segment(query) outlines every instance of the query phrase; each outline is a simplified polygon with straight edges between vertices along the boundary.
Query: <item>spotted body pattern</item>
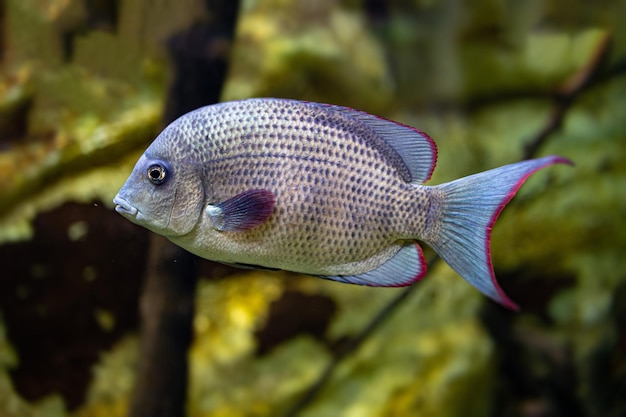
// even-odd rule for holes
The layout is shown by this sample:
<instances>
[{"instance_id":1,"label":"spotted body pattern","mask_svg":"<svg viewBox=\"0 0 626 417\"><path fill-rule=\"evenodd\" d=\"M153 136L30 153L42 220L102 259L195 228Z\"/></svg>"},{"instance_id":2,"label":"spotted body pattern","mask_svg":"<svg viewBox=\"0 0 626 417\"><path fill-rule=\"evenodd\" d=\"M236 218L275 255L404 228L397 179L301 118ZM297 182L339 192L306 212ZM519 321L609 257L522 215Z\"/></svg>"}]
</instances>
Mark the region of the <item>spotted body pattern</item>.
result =
<instances>
[{"instance_id":1,"label":"spotted body pattern","mask_svg":"<svg viewBox=\"0 0 626 417\"><path fill-rule=\"evenodd\" d=\"M297 270L298 266L307 264L317 274L350 274L354 270L341 267L357 259L362 260L381 254L398 240L419 234L425 223L425 215L406 219L402 214L415 212L413 204L425 199L415 194L426 192L411 186L408 170L403 179L393 165L384 163L386 153L394 156L401 168L401 161L386 144L370 132L358 132L354 122L341 113L328 113L328 107L312 104L293 108L289 102L271 101L259 106L252 102L239 102L224 106L213 113L208 124L202 127L204 141L189 149L198 157L206 158L207 197L209 201L219 202L251 189L264 189L272 191L276 197L275 215L262 225L247 231L226 236L225 253L217 255L221 261L257 264L259 256L286 269ZM197 131L199 122L192 120L189 125L180 124L177 128ZM368 266L363 264L362 273L381 262L373 258ZM235 252L228 246L237 244L239 248ZM210 246L221 247L220 242L214 241Z\"/></svg>"},{"instance_id":2,"label":"spotted body pattern","mask_svg":"<svg viewBox=\"0 0 626 417\"><path fill-rule=\"evenodd\" d=\"M177 244L202 257L226 263L295 271L351 283L379 286L407 285L424 275L426 268L417 239L428 243L467 280L489 296L506 305L513 306L495 282L488 249L490 228L501 209L531 173L549 164L568 161L558 157L548 157L511 165L435 187L420 185L430 178L437 156L435 142L419 130L345 107L278 99L251 99L204 107L183 116L165 129L141 157L129 179L116 198L117 210L131 220L167 237Z\"/></svg>"}]
</instances>

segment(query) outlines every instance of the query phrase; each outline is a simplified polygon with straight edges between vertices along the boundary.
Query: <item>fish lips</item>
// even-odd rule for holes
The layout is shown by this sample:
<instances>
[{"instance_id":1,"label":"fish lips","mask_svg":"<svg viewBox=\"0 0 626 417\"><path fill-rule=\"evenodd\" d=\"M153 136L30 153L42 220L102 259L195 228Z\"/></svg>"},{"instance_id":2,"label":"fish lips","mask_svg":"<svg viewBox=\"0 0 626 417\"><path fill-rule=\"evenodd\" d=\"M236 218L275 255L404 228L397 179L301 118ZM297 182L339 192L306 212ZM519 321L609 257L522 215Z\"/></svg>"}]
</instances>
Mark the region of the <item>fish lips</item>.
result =
<instances>
[{"instance_id":1,"label":"fish lips","mask_svg":"<svg viewBox=\"0 0 626 417\"><path fill-rule=\"evenodd\" d=\"M115 211L127 218L135 218L138 216L139 212L137 208L133 206L125 199L118 194L113 200L114 204L116 204Z\"/></svg>"}]
</instances>

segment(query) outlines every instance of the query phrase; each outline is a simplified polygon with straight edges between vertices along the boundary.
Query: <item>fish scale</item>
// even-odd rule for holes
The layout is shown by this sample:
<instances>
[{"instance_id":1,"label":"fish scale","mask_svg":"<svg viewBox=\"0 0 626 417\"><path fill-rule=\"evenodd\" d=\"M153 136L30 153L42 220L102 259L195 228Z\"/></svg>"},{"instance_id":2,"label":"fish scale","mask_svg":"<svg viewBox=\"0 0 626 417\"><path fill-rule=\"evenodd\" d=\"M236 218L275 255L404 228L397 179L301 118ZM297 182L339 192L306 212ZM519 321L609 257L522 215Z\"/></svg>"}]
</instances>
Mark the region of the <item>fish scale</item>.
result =
<instances>
[{"instance_id":1,"label":"fish scale","mask_svg":"<svg viewBox=\"0 0 626 417\"><path fill-rule=\"evenodd\" d=\"M276 157L271 171L300 173L292 178L285 178L276 182L274 178L252 170L247 179L241 183L233 180L219 181L213 185L224 194L216 194L216 201L224 199L226 195L234 195L251 188L263 188L273 191L277 195L276 206L277 214L269 218L267 223L249 231L231 237L241 242L254 242L261 238L272 241L276 252L283 254L288 253L293 261L297 263L314 258L320 264L347 262L353 256L365 257L386 245L385 236L370 228L365 221L368 217L372 225L378 224L380 217L390 217L391 213L378 209L378 216L371 212L369 207L362 207L363 213L359 216L354 213L354 207L358 202L342 198L350 191L340 185L335 188L334 184L342 184L341 178L325 180L323 186L316 184L316 177L306 173L301 164L294 166L284 158ZM238 170L237 163L246 164L245 159L231 160L229 164L218 165L216 169L225 171ZM343 254L333 249L338 245L353 247L358 246L359 252ZM356 239L366 239L369 245L358 244ZM279 192L286 189L290 189L298 192ZM331 211L337 214L330 217Z\"/></svg>"},{"instance_id":2,"label":"fish scale","mask_svg":"<svg viewBox=\"0 0 626 417\"><path fill-rule=\"evenodd\" d=\"M431 177L437 157L436 145L426 134L414 128L345 107L283 99L250 99L202 107L183 116L168 126L145 151L115 199L116 210L130 220L166 236L175 243L204 258L230 264L289 270L349 283L378 286L408 285L425 275L426 267L417 239L429 244L465 279L491 298L510 307L515 306L496 283L489 252L490 229L501 210L529 175L541 168L557 163L570 163L566 159L554 156L509 165L436 186L421 185Z\"/></svg>"},{"instance_id":3,"label":"fish scale","mask_svg":"<svg viewBox=\"0 0 626 417\"><path fill-rule=\"evenodd\" d=\"M312 261L321 266L347 263L356 257L365 259L381 251L395 239L392 230L382 235L375 226L395 217L391 204L383 204L386 199L376 193L377 188L371 187L372 191L362 196L359 183L401 185L396 174L385 165L376 164L373 149L359 137L346 130L349 126L343 125L331 126L327 117L314 117L324 109L312 109L307 116L301 112L295 116L301 123L293 125L283 116L289 113L273 108L264 113L258 111L254 122L237 131L232 126L250 106L231 108L215 118L215 132L208 131L206 137L223 138L212 143L207 152L212 168L209 177L215 178L207 192L217 202L252 188L265 188L277 195L276 206L284 215L269 217L267 224L233 237L239 243L253 242L256 248L259 239L271 241L275 252L283 258L286 253L294 265ZM340 152L334 152L333 141L346 140L338 151L353 152L346 160ZM293 177L276 181L276 172L294 172ZM341 253L333 248L344 246L354 249ZM248 163L252 158L258 162L253 167ZM242 263L259 261L250 257ZM229 127L227 136L221 126ZM188 126L182 125L177 128L184 131ZM231 174L242 172L241 178ZM245 251L250 254L255 248L250 248ZM336 212L336 216L329 216L329 212ZM332 270L319 271L332 274ZM220 153L211 152L218 148ZM288 191L296 188L296 193Z\"/></svg>"}]
</instances>

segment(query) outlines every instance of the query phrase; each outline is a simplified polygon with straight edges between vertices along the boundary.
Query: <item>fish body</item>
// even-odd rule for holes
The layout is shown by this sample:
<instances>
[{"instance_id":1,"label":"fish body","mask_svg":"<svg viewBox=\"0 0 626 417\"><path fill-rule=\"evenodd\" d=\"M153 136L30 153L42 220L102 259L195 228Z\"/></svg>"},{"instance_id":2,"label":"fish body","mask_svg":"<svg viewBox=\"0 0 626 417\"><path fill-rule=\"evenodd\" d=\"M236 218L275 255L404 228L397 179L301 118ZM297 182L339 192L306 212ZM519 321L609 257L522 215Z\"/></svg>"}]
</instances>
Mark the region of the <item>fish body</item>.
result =
<instances>
[{"instance_id":1,"label":"fish body","mask_svg":"<svg viewBox=\"0 0 626 417\"><path fill-rule=\"evenodd\" d=\"M496 283L489 252L490 229L501 210L529 175L539 169L555 163L570 163L566 159L556 156L520 162L436 186L421 185L432 175L437 155L435 143L424 133L414 128L345 107L292 100L263 98L222 103L201 108L184 115L165 128L140 158L130 176L114 200L118 212L134 222L162 235L200 257L229 264L288 270L355 284L378 286L405 286L421 278L427 270L418 240L427 243L464 278L488 296L509 307L515 306Z\"/></svg>"}]
</instances>

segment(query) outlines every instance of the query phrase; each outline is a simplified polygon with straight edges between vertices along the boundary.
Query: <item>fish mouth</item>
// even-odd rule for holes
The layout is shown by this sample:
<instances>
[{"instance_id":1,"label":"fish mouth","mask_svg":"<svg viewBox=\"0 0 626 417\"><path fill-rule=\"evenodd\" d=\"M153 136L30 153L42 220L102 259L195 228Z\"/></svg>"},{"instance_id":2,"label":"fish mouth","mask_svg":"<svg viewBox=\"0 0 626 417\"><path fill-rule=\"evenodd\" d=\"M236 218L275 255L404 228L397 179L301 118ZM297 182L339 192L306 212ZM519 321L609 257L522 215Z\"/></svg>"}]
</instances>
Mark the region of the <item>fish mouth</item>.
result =
<instances>
[{"instance_id":1,"label":"fish mouth","mask_svg":"<svg viewBox=\"0 0 626 417\"><path fill-rule=\"evenodd\" d=\"M114 199L113 201L116 205L115 210L120 214L125 216L129 216L133 217L137 215L138 209L133 206L126 200L118 195Z\"/></svg>"}]
</instances>

